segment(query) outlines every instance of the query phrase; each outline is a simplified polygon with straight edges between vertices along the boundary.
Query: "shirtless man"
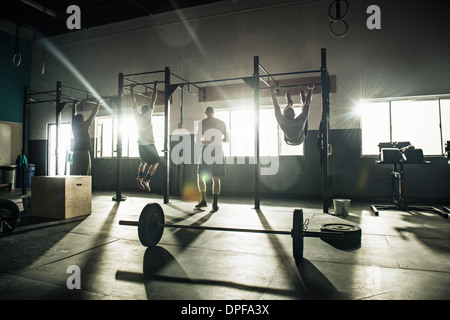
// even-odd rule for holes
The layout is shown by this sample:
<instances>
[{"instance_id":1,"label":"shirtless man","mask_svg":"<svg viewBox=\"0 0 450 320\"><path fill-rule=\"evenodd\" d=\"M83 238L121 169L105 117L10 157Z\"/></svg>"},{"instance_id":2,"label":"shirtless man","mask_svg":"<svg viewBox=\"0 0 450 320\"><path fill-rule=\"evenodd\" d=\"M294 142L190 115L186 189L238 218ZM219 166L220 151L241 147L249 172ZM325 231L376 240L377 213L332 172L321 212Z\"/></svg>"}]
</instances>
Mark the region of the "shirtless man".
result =
<instances>
[{"instance_id":1,"label":"shirtless man","mask_svg":"<svg viewBox=\"0 0 450 320\"><path fill-rule=\"evenodd\" d=\"M157 95L157 89L158 81L155 81L150 103L150 105L144 105L140 107L140 112L138 111L136 99L134 92L135 83L130 86L130 91L134 116L138 129L138 137L139 153L141 162L138 169L138 174L136 182L140 190L151 191L149 178L155 173L160 161L160 158L156 149L153 131L152 120L153 113ZM148 170L145 171L147 167L148 164Z\"/></svg>"},{"instance_id":2,"label":"shirtless man","mask_svg":"<svg viewBox=\"0 0 450 320\"><path fill-rule=\"evenodd\" d=\"M98 113L100 104L99 100L96 105L92 111L89 118L86 120L83 114L77 112L77 107L80 101L76 101L73 103L72 116L72 130L74 138L73 163L71 173L73 175L91 175L91 154L90 156L91 145L89 131L89 129Z\"/></svg>"},{"instance_id":3,"label":"shirtless man","mask_svg":"<svg viewBox=\"0 0 450 320\"><path fill-rule=\"evenodd\" d=\"M222 142L228 142L229 137L226 126L224 122L214 117L214 109L211 107L207 107L205 113L205 118L198 124L196 142L202 144L201 158L198 165L197 172L197 180L199 192L201 193L201 199L195 208L200 209L207 206L206 199L206 176L212 176L213 185L212 186L212 192L214 199L212 207L212 212L218 211L218 197L221 189L220 178L226 175L225 167L224 154L222 148ZM218 160L211 164L208 158L208 156ZM213 147L213 149L207 147L209 146ZM220 135L219 139L216 138Z\"/></svg>"},{"instance_id":4,"label":"shirtless man","mask_svg":"<svg viewBox=\"0 0 450 320\"><path fill-rule=\"evenodd\" d=\"M279 125L283 131L284 135L284 139L287 144L293 146L302 144L307 136L308 132L308 127L309 109L312 98L312 93L315 85L308 85L308 95L303 90L301 93L302 112L296 117L293 107L293 101L289 93L286 94L288 104L287 105L282 113L276 97L275 88L270 90L276 118Z\"/></svg>"}]
</instances>

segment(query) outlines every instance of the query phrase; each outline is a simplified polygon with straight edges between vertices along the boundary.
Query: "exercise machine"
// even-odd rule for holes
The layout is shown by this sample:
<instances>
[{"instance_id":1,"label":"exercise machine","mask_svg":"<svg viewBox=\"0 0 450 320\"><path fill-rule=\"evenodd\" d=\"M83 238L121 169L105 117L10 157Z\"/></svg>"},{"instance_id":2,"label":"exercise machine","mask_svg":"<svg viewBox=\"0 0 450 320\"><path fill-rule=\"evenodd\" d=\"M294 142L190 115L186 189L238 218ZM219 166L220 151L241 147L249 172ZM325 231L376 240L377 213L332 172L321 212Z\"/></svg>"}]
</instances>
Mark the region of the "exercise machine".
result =
<instances>
[{"instance_id":1,"label":"exercise machine","mask_svg":"<svg viewBox=\"0 0 450 320\"><path fill-rule=\"evenodd\" d=\"M379 143L380 159L376 163L380 165L388 164L393 166L393 171L391 172L392 182L392 200L393 204L387 205L370 205L371 211L377 216L379 216L379 210L394 210L407 211L411 210L424 211L430 211L438 214L447 219L449 213L432 206L410 206L404 198L403 196L404 170L404 165L426 165L432 163L429 161L425 161L423 155L422 149L417 149L408 142L387 142L383 143Z\"/></svg>"}]
</instances>

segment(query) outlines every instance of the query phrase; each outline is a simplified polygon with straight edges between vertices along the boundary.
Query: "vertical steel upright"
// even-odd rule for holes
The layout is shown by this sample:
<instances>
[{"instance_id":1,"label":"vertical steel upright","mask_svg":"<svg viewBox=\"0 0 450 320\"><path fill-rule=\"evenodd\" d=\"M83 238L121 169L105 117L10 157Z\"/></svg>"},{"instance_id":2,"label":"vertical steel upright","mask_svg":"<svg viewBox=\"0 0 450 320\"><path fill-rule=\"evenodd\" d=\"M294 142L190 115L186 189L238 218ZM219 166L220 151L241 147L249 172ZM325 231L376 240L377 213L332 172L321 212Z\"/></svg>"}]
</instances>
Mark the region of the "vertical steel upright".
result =
<instances>
[{"instance_id":1,"label":"vertical steel upright","mask_svg":"<svg viewBox=\"0 0 450 320\"><path fill-rule=\"evenodd\" d=\"M330 86L330 81L329 74L327 70L326 49L322 47L321 52L321 78L322 100L322 114L321 127L319 131L320 139L319 143L321 164L322 178L323 212L327 214L330 206L330 182L328 160L329 153L328 148L328 136L330 116L330 102L329 98Z\"/></svg>"},{"instance_id":2,"label":"vertical steel upright","mask_svg":"<svg viewBox=\"0 0 450 320\"><path fill-rule=\"evenodd\" d=\"M28 117L29 119L28 112L28 98L29 90L27 86L24 87L23 111L23 116L22 139L22 156L27 157L28 151L28 132L29 124ZM26 185L27 177L26 179L27 170L23 166L18 170L22 170L22 195L26 195L27 193L27 183Z\"/></svg>"},{"instance_id":3,"label":"vertical steel upright","mask_svg":"<svg viewBox=\"0 0 450 320\"><path fill-rule=\"evenodd\" d=\"M118 87L117 110L118 125L117 132L117 145L116 149L117 154L116 169L116 194L113 198L113 201L125 201L127 198L122 196L122 169L121 171L122 163L122 134L121 130L122 124L122 111L123 93L124 77L123 73L119 73L118 80Z\"/></svg>"},{"instance_id":4,"label":"vertical steel upright","mask_svg":"<svg viewBox=\"0 0 450 320\"><path fill-rule=\"evenodd\" d=\"M59 173L58 171L59 157L59 150L60 132L61 116L61 112L64 106L63 106L61 101L62 97L62 86L60 81L57 81L56 86L56 127L55 158L55 173L56 177Z\"/></svg>"},{"instance_id":5,"label":"vertical steel upright","mask_svg":"<svg viewBox=\"0 0 450 320\"><path fill-rule=\"evenodd\" d=\"M165 86L164 109L165 120L164 139L164 156L165 161L164 182L164 204L168 204L169 202L170 173L170 142L169 138L170 118L170 96L169 91L171 90L170 85L170 67L165 67Z\"/></svg>"},{"instance_id":6,"label":"vertical steel upright","mask_svg":"<svg viewBox=\"0 0 450 320\"><path fill-rule=\"evenodd\" d=\"M254 130L255 156L254 179L254 202L255 210L260 210L260 157L259 134L259 111L260 107L259 102L259 70L260 66L259 61L259 56L254 56L254 79L253 83L254 95L254 113L255 111L254 120Z\"/></svg>"}]
</instances>

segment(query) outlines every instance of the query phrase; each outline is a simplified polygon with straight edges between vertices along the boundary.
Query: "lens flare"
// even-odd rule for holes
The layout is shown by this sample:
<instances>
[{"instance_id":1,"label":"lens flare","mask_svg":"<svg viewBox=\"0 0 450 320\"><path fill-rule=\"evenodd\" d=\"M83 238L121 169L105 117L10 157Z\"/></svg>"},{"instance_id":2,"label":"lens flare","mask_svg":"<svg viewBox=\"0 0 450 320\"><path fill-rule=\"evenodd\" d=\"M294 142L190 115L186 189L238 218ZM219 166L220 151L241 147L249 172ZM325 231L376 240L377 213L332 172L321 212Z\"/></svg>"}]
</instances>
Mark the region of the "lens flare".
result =
<instances>
[{"instance_id":1,"label":"lens flare","mask_svg":"<svg viewBox=\"0 0 450 320\"><path fill-rule=\"evenodd\" d=\"M97 93L95 89L79 71L73 64L58 48L53 45L49 45L45 48L51 52L53 56L63 64L73 75L84 87L87 91L91 93L95 98L100 101L102 106L112 115L114 114L110 106L102 99L101 95Z\"/></svg>"}]
</instances>

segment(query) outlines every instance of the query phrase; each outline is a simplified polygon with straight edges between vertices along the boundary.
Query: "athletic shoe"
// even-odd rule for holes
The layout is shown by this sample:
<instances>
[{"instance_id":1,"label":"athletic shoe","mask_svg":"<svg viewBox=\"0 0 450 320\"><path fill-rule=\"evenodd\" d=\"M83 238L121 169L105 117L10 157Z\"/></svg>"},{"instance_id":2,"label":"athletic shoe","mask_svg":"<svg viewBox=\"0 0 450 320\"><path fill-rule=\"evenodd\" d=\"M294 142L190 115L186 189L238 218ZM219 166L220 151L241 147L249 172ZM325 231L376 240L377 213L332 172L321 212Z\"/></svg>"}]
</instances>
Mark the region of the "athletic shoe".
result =
<instances>
[{"instance_id":1,"label":"athletic shoe","mask_svg":"<svg viewBox=\"0 0 450 320\"><path fill-rule=\"evenodd\" d=\"M288 104L293 105L294 103L289 92L287 92L285 96Z\"/></svg>"},{"instance_id":2,"label":"athletic shoe","mask_svg":"<svg viewBox=\"0 0 450 320\"><path fill-rule=\"evenodd\" d=\"M200 201L196 206L195 204L195 208L199 209L205 207L207 207L207 204L205 200L202 201Z\"/></svg>"},{"instance_id":3,"label":"athletic shoe","mask_svg":"<svg viewBox=\"0 0 450 320\"><path fill-rule=\"evenodd\" d=\"M143 191L144 189L145 191L145 187L142 183L142 179L144 178L138 177L137 176L136 181L137 185L139 189Z\"/></svg>"},{"instance_id":4,"label":"athletic shoe","mask_svg":"<svg viewBox=\"0 0 450 320\"><path fill-rule=\"evenodd\" d=\"M150 184L149 186L150 181L148 179L144 179L143 177L142 182L142 183L144 187L145 191L149 192L151 191Z\"/></svg>"}]
</instances>

